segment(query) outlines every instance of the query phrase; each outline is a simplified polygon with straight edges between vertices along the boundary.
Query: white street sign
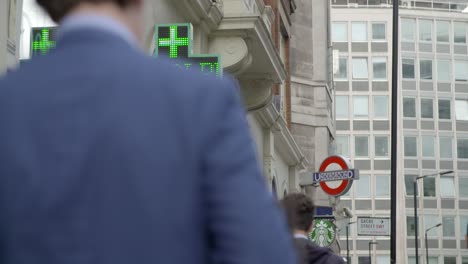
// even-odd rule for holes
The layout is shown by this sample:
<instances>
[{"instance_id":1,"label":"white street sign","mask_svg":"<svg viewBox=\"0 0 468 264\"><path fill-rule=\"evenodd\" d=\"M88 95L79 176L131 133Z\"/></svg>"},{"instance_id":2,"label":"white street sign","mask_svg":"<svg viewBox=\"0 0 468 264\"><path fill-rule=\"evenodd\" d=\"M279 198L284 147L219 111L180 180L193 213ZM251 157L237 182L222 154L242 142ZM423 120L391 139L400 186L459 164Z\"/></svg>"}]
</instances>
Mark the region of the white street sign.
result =
<instances>
[{"instance_id":1,"label":"white street sign","mask_svg":"<svg viewBox=\"0 0 468 264\"><path fill-rule=\"evenodd\" d=\"M358 235L361 236L390 236L390 218L365 217L357 217L357 225Z\"/></svg>"}]
</instances>

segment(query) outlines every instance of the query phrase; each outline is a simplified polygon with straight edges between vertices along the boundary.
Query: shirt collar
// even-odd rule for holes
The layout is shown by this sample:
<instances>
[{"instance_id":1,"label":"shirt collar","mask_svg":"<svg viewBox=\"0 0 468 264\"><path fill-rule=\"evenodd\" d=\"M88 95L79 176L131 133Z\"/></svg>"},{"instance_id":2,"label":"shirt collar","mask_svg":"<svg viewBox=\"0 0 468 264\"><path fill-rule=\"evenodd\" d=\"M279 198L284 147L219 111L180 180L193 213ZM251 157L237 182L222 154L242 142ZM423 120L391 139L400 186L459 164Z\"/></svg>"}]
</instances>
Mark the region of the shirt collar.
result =
<instances>
[{"instance_id":1,"label":"shirt collar","mask_svg":"<svg viewBox=\"0 0 468 264\"><path fill-rule=\"evenodd\" d=\"M138 44L137 41L132 33L120 22L108 16L99 15L91 14L77 14L65 18L62 22L58 34L61 38L63 35L75 30L84 29L95 29L108 32L115 35L119 36L131 45L137 48Z\"/></svg>"},{"instance_id":2,"label":"shirt collar","mask_svg":"<svg viewBox=\"0 0 468 264\"><path fill-rule=\"evenodd\" d=\"M308 237L306 235L302 234L294 234L294 238L297 238L304 239L308 240Z\"/></svg>"}]
</instances>

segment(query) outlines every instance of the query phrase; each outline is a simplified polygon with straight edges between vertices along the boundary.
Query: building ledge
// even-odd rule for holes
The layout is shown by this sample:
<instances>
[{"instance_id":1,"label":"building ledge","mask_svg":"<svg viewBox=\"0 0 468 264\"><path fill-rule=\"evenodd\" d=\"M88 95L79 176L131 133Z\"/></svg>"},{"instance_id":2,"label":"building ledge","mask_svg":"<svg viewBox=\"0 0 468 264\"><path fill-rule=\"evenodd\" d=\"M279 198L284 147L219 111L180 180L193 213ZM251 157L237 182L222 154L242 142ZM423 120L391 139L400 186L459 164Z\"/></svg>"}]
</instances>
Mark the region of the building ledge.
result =
<instances>
[{"instance_id":1,"label":"building ledge","mask_svg":"<svg viewBox=\"0 0 468 264\"><path fill-rule=\"evenodd\" d=\"M185 13L185 17L193 24L205 24L210 30L214 30L217 28L223 17L223 5L221 0L175 0L175 4L179 6L181 11Z\"/></svg>"},{"instance_id":2,"label":"building ledge","mask_svg":"<svg viewBox=\"0 0 468 264\"><path fill-rule=\"evenodd\" d=\"M298 146L288 128L286 122L282 116L278 113L273 104L268 104L267 106L255 112L255 115L260 124L264 127L270 128L273 132L275 136L275 146L278 152L284 159L286 163L290 166L294 166L297 170L302 170L308 167L309 163Z\"/></svg>"}]
</instances>

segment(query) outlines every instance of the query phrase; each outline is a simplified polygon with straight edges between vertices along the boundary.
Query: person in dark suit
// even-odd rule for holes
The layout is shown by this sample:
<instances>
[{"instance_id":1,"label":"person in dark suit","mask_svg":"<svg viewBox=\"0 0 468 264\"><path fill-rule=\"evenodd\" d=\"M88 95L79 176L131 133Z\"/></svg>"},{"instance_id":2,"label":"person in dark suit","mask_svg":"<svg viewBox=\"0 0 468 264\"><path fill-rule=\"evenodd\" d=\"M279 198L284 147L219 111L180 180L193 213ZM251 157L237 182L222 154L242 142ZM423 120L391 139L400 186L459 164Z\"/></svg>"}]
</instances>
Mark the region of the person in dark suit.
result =
<instances>
[{"instance_id":1,"label":"person in dark suit","mask_svg":"<svg viewBox=\"0 0 468 264\"><path fill-rule=\"evenodd\" d=\"M294 236L295 245L299 255L301 264L340 264L344 263L343 259L335 254L328 248L320 247L309 241L308 236L313 227L314 213L314 206L312 200L304 194L300 193L292 193L284 197L281 202L283 208Z\"/></svg>"},{"instance_id":2,"label":"person in dark suit","mask_svg":"<svg viewBox=\"0 0 468 264\"><path fill-rule=\"evenodd\" d=\"M138 40L141 36L143 0L37 0L60 26L57 47L47 55L34 58L0 81L0 264L36 263L59 264L71 263L128 264L142 263L185 264L229 263L234 264L294 264L296 258L285 220L266 186L255 157L254 146L236 88L232 81L215 79L180 69L167 60L151 58L138 48Z\"/></svg>"}]
</instances>

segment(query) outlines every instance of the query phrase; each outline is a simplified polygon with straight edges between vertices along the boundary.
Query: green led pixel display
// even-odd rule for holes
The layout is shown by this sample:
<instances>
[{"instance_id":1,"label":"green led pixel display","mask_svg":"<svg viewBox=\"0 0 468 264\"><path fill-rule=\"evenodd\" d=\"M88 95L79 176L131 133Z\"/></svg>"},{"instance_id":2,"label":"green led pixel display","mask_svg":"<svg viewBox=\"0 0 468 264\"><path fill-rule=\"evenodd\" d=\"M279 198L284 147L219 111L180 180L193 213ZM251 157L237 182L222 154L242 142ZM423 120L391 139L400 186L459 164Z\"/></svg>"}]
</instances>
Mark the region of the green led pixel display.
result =
<instances>
[{"instance_id":1,"label":"green led pixel display","mask_svg":"<svg viewBox=\"0 0 468 264\"><path fill-rule=\"evenodd\" d=\"M168 25L156 25L155 46L154 57L165 56L171 59L175 60L176 65L182 68L189 69L197 69L201 72L207 74L214 74L217 76L221 76L222 72L220 64L220 58L216 55L194 55L192 52L192 40L193 29L191 24L172 24Z\"/></svg>"},{"instance_id":2,"label":"green led pixel display","mask_svg":"<svg viewBox=\"0 0 468 264\"><path fill-rule=\"evenodd\" d=\"M32 28L31 35L31 57L39 55L44 55L48 53L52 49L56 47L56 42L55 35L57 28L55 27L49 27L45 28L41 27L39 28Z\"/></svg>"}]
</instances>

